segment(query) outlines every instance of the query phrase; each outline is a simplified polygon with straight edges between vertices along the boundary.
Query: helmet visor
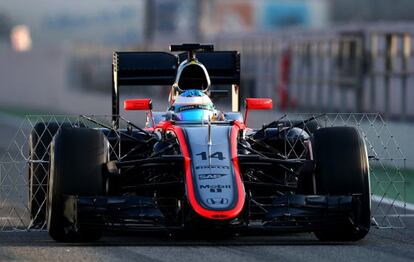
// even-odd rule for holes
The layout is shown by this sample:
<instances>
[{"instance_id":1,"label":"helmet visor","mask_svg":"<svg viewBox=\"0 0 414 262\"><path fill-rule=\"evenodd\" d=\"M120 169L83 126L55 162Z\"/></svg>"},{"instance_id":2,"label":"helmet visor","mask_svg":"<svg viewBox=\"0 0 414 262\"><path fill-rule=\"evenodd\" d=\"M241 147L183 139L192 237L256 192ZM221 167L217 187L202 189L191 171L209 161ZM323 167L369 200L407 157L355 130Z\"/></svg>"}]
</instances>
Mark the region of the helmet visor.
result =
<instances>
[{"instance_id":1,"label":"helmet visor","mask_svg":"<svg viewBox=\"0 0 414 262\"><path fill-rule=\"evenodd\" d=\"M207 120L213 115L214 107L213 105L185 105L181 106L175 106L175 113L179 120L184 121L200 121Z\"/></svg>"}]
</instances>

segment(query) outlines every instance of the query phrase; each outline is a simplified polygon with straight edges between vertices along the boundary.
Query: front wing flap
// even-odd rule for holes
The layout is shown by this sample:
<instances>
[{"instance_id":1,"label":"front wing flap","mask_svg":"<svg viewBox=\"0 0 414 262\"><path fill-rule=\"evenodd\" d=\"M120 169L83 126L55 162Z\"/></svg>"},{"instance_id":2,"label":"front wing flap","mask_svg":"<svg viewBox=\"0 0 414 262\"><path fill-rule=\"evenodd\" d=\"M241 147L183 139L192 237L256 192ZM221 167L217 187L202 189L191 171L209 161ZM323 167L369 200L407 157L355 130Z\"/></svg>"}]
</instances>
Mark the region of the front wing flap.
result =
<instances>
[{"instance_id":1,"label":"front wing flap","mask_svg":"<svg viewBox=\"0 0 414 262\"><path fill-rule=\"evenodd\" d=\"M166 218L174 214L165 214L166 209L173 207L180 207L181 200L175 199L157 199L149 197L133 196L116 196L85 197L69 195L65 197L65 205L64 216L69 226L76 227L88 226L134 230L157 229L184 229L186 225L182 221L176 220L174 224ZM282 197L270 198L252 198L247 203L247 221L245 229L257 228L282 231L308 231L328 229L333 217L336 224L351 220L352 209L359 206L359 195L347 196L294 195L287 195ZM177 208L175 215L179 216L181 210Z\"/></svg>"}]
</instances>

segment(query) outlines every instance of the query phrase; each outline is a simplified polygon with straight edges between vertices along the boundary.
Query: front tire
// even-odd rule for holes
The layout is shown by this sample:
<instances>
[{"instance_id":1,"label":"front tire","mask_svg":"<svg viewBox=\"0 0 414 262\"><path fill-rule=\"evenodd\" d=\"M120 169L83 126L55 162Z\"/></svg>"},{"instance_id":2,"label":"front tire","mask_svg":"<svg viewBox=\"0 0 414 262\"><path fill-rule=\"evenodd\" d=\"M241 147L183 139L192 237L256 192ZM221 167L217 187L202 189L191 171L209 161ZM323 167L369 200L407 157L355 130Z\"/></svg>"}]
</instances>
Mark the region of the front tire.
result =
<instances>
[{"instance_id":1,"label":"front tire","mask_svg":"<svg viewBox=\"0 0 414 262\"><path fill-rule=\"evenodd\" d=\"M91 196L103 195L104 189L102 176L103 166L108 161L108 143L106 138L100 131L84 128L72 128L70 129L63 129L58 132L52 141L51 148L50 174L49 178L48 187L47 224L49 235L56 241L69 242L75 242L96 241L102 236L102 230L98 228L94 228L76 227L66 220L63 213L64 209L64 195Z\"/></svg>"},{"instance_id":2,"label":"front tire","mask_svg":"<svg viewBox=\"0 0 414 262\"><path fill-rule=\"evenodd\" d=\"M358 130L352 127L331 127L316 130L312 138L312 149L315 162L315 177L317 194L322 195L343 195L360 194L358 207L353 210L349 220L345 224L332 221L334 226L326 230L314 232L316 236L319 240L326 241L357 241L365 237L370 228L370 196L369 165L365 143Z\"/></svg>"}]
</instances>

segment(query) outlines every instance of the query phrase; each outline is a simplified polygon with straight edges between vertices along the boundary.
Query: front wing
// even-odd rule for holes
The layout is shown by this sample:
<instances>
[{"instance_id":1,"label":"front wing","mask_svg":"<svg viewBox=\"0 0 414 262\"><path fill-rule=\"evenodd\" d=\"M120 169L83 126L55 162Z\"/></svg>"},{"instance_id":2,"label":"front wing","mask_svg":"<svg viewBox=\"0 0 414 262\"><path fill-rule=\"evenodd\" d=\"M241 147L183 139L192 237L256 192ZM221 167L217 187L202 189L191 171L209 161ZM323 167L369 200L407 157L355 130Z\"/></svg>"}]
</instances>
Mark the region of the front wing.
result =
<instances>
[{"instance_id":1,"label":"front wing","mask_svg":"<svg viewBox=\"0 0 414 262\"><path fill-rule=\"evenodd\" d=\"M339 224L352 221L352 210L359 207L359 196L288 195L283 197L274 198L269 204L263 204L270 199L253 198L246 202L246 213L248 219L244 225L236 223L219 221L221 226L225 225L229 229L262 229L284 231L304 231L327 230L332 223ZM169 224L166 219L166 214L162 211L169 207L177 207L178 199L157 199L148 197L132 196L115 196L87 197L69 195L64 198L65 206L64 214L69 226L80 227L84 226L116 229L141 230L151 229L155 230L160 229L177 230L186 228L188 223L183 215L180 223ZM218 221L211 221L213 226ZM185 211L176 209L177 213Z\"/></svg>"}]
</instances>

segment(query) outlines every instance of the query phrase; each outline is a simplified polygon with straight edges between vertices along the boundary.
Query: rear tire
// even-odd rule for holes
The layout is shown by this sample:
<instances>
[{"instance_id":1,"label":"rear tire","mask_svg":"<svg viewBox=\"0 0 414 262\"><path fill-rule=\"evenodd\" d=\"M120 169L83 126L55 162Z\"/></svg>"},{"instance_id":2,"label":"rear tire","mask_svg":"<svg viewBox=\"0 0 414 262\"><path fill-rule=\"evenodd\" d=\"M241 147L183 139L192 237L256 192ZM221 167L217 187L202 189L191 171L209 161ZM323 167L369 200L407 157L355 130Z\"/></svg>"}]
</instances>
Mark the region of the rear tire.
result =
<instances>
[{"instance_id":1,"label":"rear tire","mask_svg":"<svg viewBox=\"0 0 414 262\"><path fill-rule=\"evenodd\" d=\"M36 228L40 229L44 228L46 217L46 207L47 185L47 175L49 168L50 153L49 146L54 136L60 128L71 128L71 123L44 122L40 122L35 125L31 132L29 139L29 156L32 161L43 161L41 162L30 162L28 171L29 191L29 205L31 224L31 228Z\"/></svg>"},{"instance_id":2,"label":"rear tire","mask_svg":"<svg viewBox=\"0 0 414 262\"><path fill-rule=\"evenodd\" d=\"M352 213L350 221L345 223L333 223L335 226L323 231L314 232L316 236L319 240L326 241L357 241L365 237L370 228L370 195L369 166L366 148L364 141L357 129L350 127L331 127L316 130L312 138L313 155L315 162L315 177L317 194L322 195L340 195L361 194L359 208L355 208Z\"/></svg>"},{"instance_id":3,"label":"rear tire","mask_svg":"<svg viewBox=\"0 0 414 262\"><path fill-rule=\"evenodd\" d=\"M103 133L96 130L84 128L73 128L69 129L63 129L58 132L54 138L51 145L51 153L50 172L48 188L47 224L49 233L52 238L57 241L68 242L77 242L96 241L102 236L102 230L98 228L94 228L76 227L67 221L63 215L64 205L63 195L92 196L103 195L104 190L102 174L103 170L103 165L107 162L109 149L107 140Z\"/></svg>"}]
</instances>

